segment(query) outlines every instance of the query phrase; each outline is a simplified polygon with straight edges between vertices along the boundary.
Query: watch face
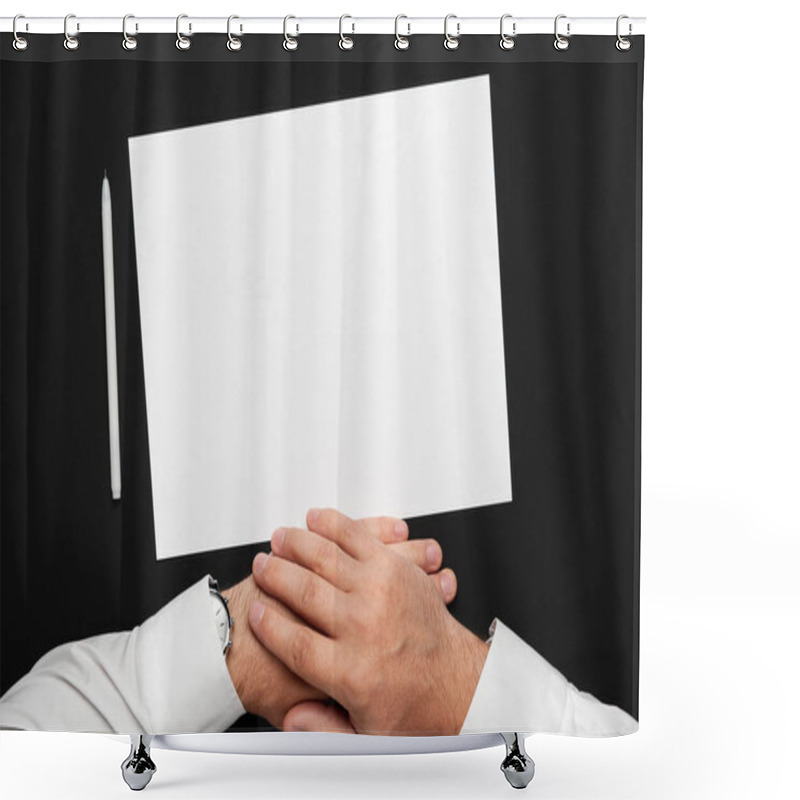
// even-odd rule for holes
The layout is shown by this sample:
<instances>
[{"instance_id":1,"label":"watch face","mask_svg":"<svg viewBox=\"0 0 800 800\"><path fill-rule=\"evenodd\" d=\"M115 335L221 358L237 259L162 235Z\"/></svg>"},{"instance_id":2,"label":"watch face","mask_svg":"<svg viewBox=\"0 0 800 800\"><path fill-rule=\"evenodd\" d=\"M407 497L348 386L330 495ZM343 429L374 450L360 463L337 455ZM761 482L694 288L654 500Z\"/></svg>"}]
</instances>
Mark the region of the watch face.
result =
<instances>
[{"instance_id":1,"label":"watch face","mask_svg":"<svg viewBox=\"0 0 800 800\"><path fill-rule=\"evenodd\" d=\"M228 624L226 614L221 604L217 601L215 611L215 618L217 631L220 642L224 647L227 642L228 636Z\"/></svg>"}]
</instances>

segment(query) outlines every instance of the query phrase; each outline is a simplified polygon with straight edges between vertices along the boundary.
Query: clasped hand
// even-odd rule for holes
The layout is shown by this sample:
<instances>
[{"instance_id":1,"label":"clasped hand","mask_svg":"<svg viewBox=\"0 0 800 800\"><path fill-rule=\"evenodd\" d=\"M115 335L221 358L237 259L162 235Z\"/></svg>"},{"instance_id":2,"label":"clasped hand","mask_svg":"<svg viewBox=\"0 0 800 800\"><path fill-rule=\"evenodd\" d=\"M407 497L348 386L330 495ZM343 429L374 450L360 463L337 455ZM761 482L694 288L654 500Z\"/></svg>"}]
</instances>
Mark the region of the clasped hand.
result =
<instances>
[{"instance_id":1,"label":"clasped hand","mask_svg":"<svg viewBox=\"0 0 800 800\"><path fill-rule=\"evenodd\" d=\"M272 535L272 554L259 553L254 560L252 576L231 590L231 605L240 615L245 609L249 627L229 653L229 669L244 707L286 730L331 731L407 735L458 734L468 710L489 646L454 619L446 607L457 591L453 570L441 569L442 551L436 540L409 540L405 522L388 517L353 520L332 509L308 511L306 528L281 528Z\"/></svg>"}]
</instances>

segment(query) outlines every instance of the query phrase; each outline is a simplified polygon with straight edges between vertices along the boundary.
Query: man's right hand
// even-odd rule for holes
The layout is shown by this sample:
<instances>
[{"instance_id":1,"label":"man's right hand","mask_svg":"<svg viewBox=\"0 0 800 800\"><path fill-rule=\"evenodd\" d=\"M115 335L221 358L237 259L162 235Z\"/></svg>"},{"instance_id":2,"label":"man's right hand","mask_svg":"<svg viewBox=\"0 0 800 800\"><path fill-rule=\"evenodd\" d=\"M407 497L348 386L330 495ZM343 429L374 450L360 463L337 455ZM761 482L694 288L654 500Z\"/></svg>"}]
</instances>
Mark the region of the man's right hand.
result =
<instances>
[{"instance_id":1,"label":"man's right hand","mask_svg":"<svg viewBox=\"0 0 800 800\"><path fill-rule=\"evenodd\" d=\"M308 684L285 667L283 663L265 649L251 631L248 621L248 611L254 600L264 604L270 613L280 614L297 622L297 617L282 604L262 592L251 575L222 593L229 598L229 610L235 621L231 636L233 644L227 655L227 666L241 703L247 711L267 719L273 725L282 728L285 715L293 706L304 701L327 699L324 693ZM450 603L456 595L456 578L451 569L441 570L442 552L440 545L433 539L408 539L408 527L404 521L387 517L364 519L368 530L378 539L397 553L406 557L427 573L446 603Z\"/></svg>"}]
</instances>

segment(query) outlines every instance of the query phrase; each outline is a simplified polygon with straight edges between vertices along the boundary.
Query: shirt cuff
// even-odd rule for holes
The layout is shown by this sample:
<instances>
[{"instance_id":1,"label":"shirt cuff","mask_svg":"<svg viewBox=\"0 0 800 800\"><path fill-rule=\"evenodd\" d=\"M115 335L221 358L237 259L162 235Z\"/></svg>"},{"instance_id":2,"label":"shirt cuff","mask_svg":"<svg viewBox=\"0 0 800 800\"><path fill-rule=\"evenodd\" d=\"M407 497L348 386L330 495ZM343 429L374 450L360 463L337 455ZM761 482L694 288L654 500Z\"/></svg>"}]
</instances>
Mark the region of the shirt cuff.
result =
<instances>
[{"instance_id":1,"label":"shirt cuff","mask_svg":"<svg viewBox=\"0 0 800 800\"><path fill-rule=\"evenodd\" d=\"M460 734L497 732L552 733L599 737L622 735L638 731L638 722L620 708L600 702L590 694L580 691L530 646L495 617L490 627L490 648L473 698Z\"/></svg>"},{"instance_id":2,"label":"shirt cuff","mask_svg":"<svg viewBox=\"0 0 800 800\"><path fill-rule=\"evenodd\" d=\"M213 601L206 576L165 605L162 609L132 630L105 634L63 644L46 653L0 700L0 727L33 730L62 730L111 733L194 733L226 730L244 711L230 677L215 626Z\"/></svg>"},{"instance_id":3,"label":"shirt cuff","mask_svg":"<svg viewBox=\"0 0 800 800\"><path fill-rule=\"evenodd\" d=\"M175 598L141 625L138 632L140 641L136 653L140 673L148 685L148 705L153 734L207 732L223 732L245 712L231 679L216 629L214 614L214 600L210 594L207 574Z\"/></svg>"}]
</instances>

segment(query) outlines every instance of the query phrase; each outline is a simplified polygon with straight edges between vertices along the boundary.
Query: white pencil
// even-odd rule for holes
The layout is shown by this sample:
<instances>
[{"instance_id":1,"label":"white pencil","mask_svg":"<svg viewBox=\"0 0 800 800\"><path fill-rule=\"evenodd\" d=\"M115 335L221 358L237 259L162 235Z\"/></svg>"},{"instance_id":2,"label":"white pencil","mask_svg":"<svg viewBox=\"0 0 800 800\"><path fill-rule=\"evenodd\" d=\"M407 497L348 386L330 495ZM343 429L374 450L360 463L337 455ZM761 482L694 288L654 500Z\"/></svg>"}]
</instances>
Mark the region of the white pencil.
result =
<instances>
[{"instance_id":1,"label":"white pencil","mask_svg":"<svg viewBox=\"0 0 800 800\"><path fill-rule=\"evenodd\" d=\"M110 478L112 499L119 499L121 495L121 472L118 398L114 276L112 209L110 185L105 171L102 186L102 223L105 311L109 431L110 449Z\"/></svg>"}]
</instances>

